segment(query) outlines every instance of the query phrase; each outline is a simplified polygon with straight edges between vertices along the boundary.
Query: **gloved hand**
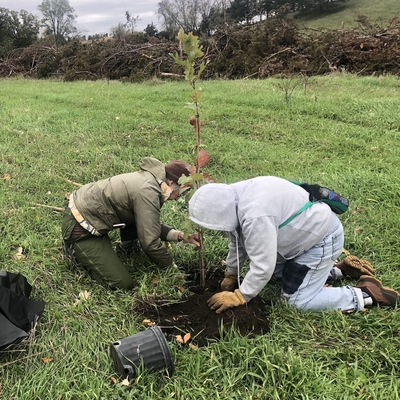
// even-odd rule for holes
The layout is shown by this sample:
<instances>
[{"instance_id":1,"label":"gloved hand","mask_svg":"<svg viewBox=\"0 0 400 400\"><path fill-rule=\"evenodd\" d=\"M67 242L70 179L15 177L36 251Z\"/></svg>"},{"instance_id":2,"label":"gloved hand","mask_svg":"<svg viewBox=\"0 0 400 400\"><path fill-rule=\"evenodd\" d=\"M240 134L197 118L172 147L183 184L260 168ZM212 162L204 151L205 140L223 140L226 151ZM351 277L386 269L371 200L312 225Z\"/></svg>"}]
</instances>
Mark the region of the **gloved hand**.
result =
<instances>
[{"instance_id":1,"label":"gloved hand","mask_svg":"<svg viewBox=\"0 0 400 400\"><path fill-rule=\"evenodd\" d=\"M246 304L246 301L240 291L237 289L233 292L223 291L212 296L207 302L208 306L213 310L217 309L216 312L218 314L230 308L237 307L237 306Z\"/></svg>"},{"instance_id":2,"label":"gloved hand","mask_svg":"<svg viewBox=\"0 0 400 400\"><path fill-rule=\"evenodd\" d=\"M221 283L221 290L224 291L234 291L237 287L238 286L237 283L238 276L235 274L231 274L227 271L225 271L225 276L222 282Z\"/></svg>"},{"instance_id":3,"label":"gloved hand","mask_svg":"<svg viewBox=\"0 0 400 400\"><path fill-rule=\"evenodd\" d=\"M359 259L355 256L349 255L341 261L333 265L338 268L342 271L344 277L348 276L354 279L359 279L363 275L367 275L372 276L375 274L375 270L372 266L368 261Z\"/></svg>"}]
</instances>

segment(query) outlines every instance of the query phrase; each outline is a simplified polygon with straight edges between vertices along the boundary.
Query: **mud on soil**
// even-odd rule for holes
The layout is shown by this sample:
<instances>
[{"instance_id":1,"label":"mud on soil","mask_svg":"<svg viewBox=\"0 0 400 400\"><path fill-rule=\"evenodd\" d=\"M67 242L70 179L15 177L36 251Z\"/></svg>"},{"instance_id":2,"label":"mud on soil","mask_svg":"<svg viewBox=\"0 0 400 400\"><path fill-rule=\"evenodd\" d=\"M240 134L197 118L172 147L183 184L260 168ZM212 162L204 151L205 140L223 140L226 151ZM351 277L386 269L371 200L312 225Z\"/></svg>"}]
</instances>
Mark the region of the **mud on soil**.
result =
<instances>
[{"instance_id":1,"label":"mud on soil","mask_svg":"<svg viewBox=\"0 0 400 400\"><path fill-rule=\"evenodd\" d=\"M269 316L267 303L258 296L245 305L230 309L218 315L207 306L207 300L214 294L220 291L221 276L213 276L206 278L206 287L201 287L198 281L192 281L187 283L190 293L187 298L178 303L170 305L159 306L146 311L145 317L156 323L162 330L168 341L175 341L178 334L183 338L185 334L190 333L190 340L186 343L191 343L196 346L206 346L211 342L221 339L221 336L232 328L243 336L252 337L263 334L269 331Z\"/></svg>"}]
</instances>

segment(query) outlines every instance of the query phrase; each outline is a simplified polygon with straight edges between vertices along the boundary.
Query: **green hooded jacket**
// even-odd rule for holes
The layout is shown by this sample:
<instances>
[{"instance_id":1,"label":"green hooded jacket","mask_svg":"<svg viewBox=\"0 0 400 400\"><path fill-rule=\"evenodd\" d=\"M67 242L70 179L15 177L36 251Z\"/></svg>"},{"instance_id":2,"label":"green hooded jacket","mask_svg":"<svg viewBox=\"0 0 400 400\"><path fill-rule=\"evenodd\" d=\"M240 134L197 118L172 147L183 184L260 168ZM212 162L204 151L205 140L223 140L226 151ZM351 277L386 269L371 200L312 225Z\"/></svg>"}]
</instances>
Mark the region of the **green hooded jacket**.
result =
<instances>
[{"instance_id":1,"label":"green hooded jacket","mask_svg":"<svg viewBox=\"0 0 400 400\"><path fill-rule=\"evenodd\" d=\"M160 223L160 211L163 204L163 198L159 182L166 181L165 165L155 158L148 157L141 160L139 164L140 171L123 174L84 185L72 194L77 209L84 218L100 233L105 234L112 230L115 224L124 223L128 225L135 224L139 240L143 250L152 262L165 266L172 264L173 260L171 254L161 241L166 239L169 231L174 228Z\"/></svg>"}]
</instances>

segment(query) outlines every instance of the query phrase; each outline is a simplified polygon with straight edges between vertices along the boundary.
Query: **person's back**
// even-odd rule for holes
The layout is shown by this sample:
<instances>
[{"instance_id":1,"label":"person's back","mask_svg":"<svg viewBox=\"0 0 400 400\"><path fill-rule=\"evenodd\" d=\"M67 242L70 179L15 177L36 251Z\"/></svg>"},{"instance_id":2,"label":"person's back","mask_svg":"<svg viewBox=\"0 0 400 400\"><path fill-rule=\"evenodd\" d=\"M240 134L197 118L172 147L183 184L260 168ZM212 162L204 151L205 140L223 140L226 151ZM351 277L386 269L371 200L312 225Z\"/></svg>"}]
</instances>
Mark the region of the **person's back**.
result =
<instances>
[{"instance_id":1,"label":"person's back","mask_svg":"<svg viewBox=\"0 0 400 400\"><path fill-rule=\"evenodd\" d=\"M310 247L323 238L330 226L331 209L325 204L317 203L302 212L288 225L279 230L279 225L293 215L309 201L307 192L302 188L284 179L273 176L261 176L229 185L237 192L238 200L238 215L240 225L254 221L254 223L262 219L271 221L269 225L275 230L273 237L278 234L278 252L286 258L290 258Z\"/></svg>"},{"instance_id":2,"label":"person's back","mask_svg":"<svg viewBox=\"0 0 400 400\"><path fill-rule=\"evenodd\" d=\"M117 175L110 178L104 179L84 185L73 193L73 199L76 207L85 219L89 221L96 229L99 233L106 233L112 230L114 225L119 223L123 223L127 225L135 223L135 214L139 214L146 219L146 213L151 222L151 215L156 210L156 218L159 218L159 211L162 205L162 199L158 181L166 181L164 165L156 159L148 157L141 161L139 171Z\"/></svg>"}]
</instances>

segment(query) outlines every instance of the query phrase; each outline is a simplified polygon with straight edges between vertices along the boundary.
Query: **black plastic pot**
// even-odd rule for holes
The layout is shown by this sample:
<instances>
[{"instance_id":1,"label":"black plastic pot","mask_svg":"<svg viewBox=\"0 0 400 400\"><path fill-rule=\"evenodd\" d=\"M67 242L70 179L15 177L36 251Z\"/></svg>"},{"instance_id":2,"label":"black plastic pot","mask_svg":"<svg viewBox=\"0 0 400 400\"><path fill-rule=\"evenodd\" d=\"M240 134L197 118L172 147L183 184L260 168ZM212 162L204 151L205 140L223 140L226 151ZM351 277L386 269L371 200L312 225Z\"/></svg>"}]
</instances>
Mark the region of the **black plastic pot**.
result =
<instances>
[{"instance_id":1,"label":"black plastic pot","mask_svg":"<svg viewBox=\"0 0 400 400\"><path fill-rule=\"evenodd\" d=\"M171 376L175 368L169 346L161 330L157 325L147 330L125 338L112 343L110 350L111 356L113 360L115 369L123 376L131 378L136 376L138 368L142 366L148 370L154 371L166 369Z\"/></svg>"}]
</instances>

